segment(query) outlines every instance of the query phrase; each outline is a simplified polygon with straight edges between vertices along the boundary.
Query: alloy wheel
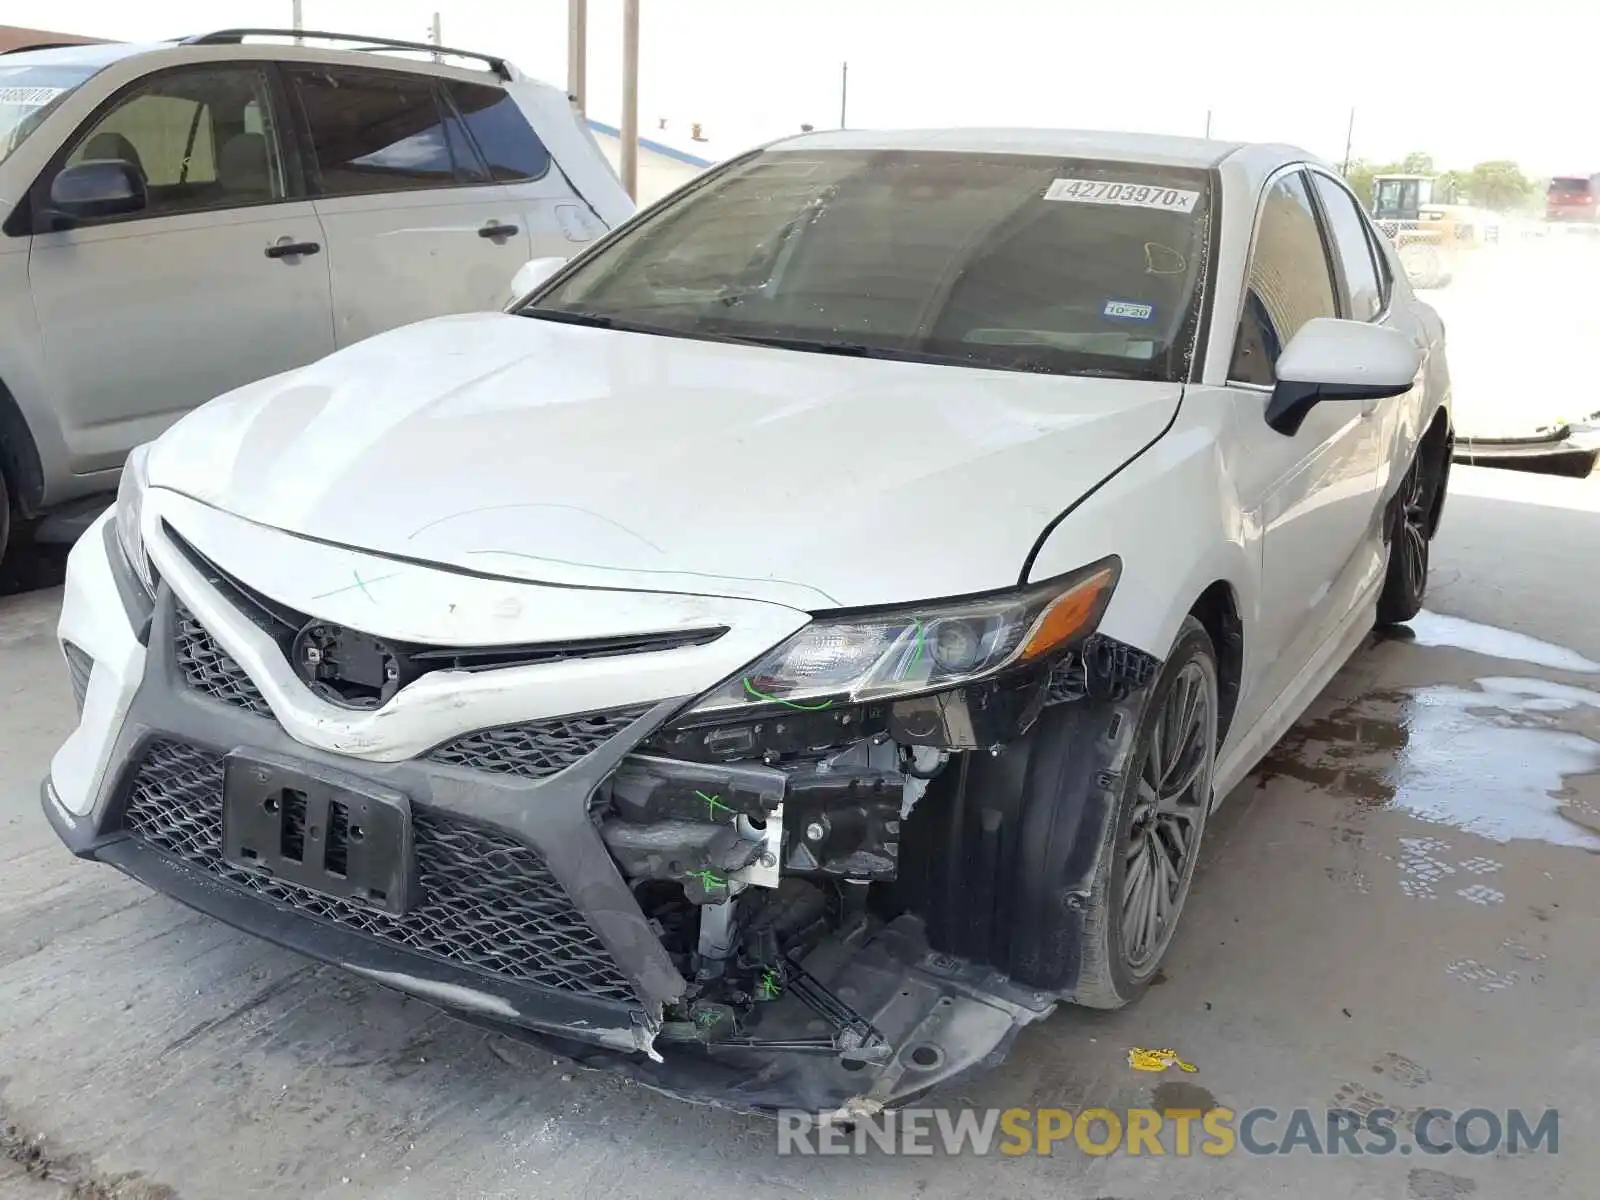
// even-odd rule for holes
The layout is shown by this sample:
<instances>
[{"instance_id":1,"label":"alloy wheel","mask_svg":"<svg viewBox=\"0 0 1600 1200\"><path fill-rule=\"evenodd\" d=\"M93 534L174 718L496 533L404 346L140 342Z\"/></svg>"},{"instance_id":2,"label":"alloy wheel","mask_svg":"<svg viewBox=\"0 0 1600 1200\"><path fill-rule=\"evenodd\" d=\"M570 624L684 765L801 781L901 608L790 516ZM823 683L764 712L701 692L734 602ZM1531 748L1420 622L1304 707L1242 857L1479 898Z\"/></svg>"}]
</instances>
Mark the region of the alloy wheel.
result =
<instances>
[{"instance_id":1,"label":"alloy wheel","mask_svg":"<svg viewBox=\"0 0 1600 1200\"><path fill-rule=\"evenodd\" d=\"M1428 568L1428 538L1427 534L1428 510L1426 481L1420 454L1411 466L1402 487L1400 527L1397 532L1398 550L1401 555L1406 577L1414 591L1419 590L1426 579Z\"/></svg>"},{"instance_id":2,"label":"alloy wheel","mask_svg":"<svg viewBox=\"0 0 1600 1200\"><path fill-rule=\"evenodd\" d=\"M1215 738L1214 701L1207 675L1199 662L1188 662L1176 676L1155 722L1138 779L1135 802L1123 848L1122 943L1128 968L1137 974L1157 961L1169 941L1186 895L1210 801Z\"/></svg>"}]
</instances>

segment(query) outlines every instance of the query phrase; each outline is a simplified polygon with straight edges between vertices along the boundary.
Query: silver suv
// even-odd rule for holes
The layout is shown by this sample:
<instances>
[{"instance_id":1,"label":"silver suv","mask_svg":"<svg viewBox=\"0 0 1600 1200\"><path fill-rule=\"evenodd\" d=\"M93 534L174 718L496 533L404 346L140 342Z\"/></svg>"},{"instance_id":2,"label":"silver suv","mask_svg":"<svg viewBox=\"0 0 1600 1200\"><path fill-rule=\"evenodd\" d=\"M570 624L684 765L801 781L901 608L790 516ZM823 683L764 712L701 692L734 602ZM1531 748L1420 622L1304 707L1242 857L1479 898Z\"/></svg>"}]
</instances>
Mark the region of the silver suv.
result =
<instances>
[{"instance_id":1,"label":"silver suv","mask_svg":"<svg viewBox=\"0 0 1600 1200\"><path fill-rule=\"evenodd\" d=\"M503 59L414 43L277 30L230 30L157 45L91 45L0 54L0 558L12 523L50 514L38 536L69 536L104 504L130 448L153 438L189 409L242 384L297 367L379 331L430 316L502 307L517 271L533 258L565 257L630 216L633 205L565 92L525 78ZM341 50L306 42L360 45Z\"/></svg>"}]
</instances>

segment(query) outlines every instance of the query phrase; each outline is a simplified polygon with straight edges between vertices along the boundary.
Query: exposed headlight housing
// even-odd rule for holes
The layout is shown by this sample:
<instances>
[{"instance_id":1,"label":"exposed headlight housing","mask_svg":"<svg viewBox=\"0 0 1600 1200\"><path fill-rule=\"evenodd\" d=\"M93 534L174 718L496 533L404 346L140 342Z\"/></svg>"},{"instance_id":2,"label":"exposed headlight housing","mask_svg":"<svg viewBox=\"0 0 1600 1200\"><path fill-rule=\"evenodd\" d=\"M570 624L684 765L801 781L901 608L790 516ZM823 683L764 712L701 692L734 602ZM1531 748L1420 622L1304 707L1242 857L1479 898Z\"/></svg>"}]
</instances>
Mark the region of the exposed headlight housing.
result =
<instances>
[{"instance_id":1,"label":"exposed headlight housing","mask_svg":"<svg viewBox=\"0 0 1600 1200\"><path fill-rule=\"evenodd\" d=\"M949 689L1064 651L1095 631L1120 575L1120 560L1113 555L1063 577L990 596L964 600L940 601L888 611L825 618L815 621L696 703L685 715L689 720L759 706L810 712Z\"/></svg>"},{"instance_id":2,"label":"exposed headlight housing","mask_svg":"<svg viewBox=\"0 0 1600 1200\"><path fill-rule=\"evenodd\" d=\"M121 475L115 513L118 541L130 567L146 591L153 596L155 591L154 576L144 545L142 531L143 506L148 484L148 462L150 447L148 443L136 447L128 456Z\"/></svg>"}]
</instances>

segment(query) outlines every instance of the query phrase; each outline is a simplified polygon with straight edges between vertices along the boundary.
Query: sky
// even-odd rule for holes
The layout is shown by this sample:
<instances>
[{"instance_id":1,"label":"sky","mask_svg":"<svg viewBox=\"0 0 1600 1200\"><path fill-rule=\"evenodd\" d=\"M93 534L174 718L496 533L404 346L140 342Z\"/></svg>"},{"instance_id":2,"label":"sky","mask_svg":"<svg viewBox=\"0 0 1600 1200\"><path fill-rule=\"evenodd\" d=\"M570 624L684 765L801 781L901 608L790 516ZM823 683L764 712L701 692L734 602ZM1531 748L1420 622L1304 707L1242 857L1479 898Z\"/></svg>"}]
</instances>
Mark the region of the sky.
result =
<instances>
[{"instance_id":1,"label":"sky","mask_svg":"<svg viewBox=\"0 0 1600 1200\"><path fill-rule=\"evenodd\" d=\"M689 126L702 125L704 157L718 157L810 124L827 129L840 123L841 63L849 62L846 120L851 127L1022 125L1202 134L1223 138L1293 142L1336 163L1343 159L1353 110L1353 156L1385 162L1415 150L1430 151L1441 169L1511 157L1535 175L1600 173L1600 72L1593 46L1593 0L906 0L641 0L640 128L643 135L687 146ZM306 27L425 40L434 10L440 12L445 43L502 53L532 75L565 85L567 0L302 0ZM289 25L292 0L71 0L58 5L0 0L0 21L127 40L151 40L233 25ZM589 0L588 114L615 125L621 112L621 0Z\"/></svg>"}]
</instances>

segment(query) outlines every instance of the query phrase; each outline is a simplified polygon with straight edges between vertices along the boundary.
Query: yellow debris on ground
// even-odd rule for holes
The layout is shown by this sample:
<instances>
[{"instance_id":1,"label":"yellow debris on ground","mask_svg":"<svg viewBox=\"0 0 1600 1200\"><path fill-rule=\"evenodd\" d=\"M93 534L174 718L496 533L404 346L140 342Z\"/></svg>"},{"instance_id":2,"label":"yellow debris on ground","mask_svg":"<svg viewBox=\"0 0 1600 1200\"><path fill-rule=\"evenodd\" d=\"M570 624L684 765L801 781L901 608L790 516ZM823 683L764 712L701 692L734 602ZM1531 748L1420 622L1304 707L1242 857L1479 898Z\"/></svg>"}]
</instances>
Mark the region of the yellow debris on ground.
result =
<instances>
[{"instance_id":1,"label":"yellow debris on ground","mask_svg":"<svg viewBox=\"0 0 1600 1200\"><path fill-rule=\"evenodd\" d=\"M1175 1066L1186 1072L1193 1073L1198 1071L1197 1067L1181 1059L1175 1049L1146 1049L1137 1047L1129 1050L1128 1061L1131 1068L1142 1071L1159 1072Z\"/></svg>"}]
</instances>

